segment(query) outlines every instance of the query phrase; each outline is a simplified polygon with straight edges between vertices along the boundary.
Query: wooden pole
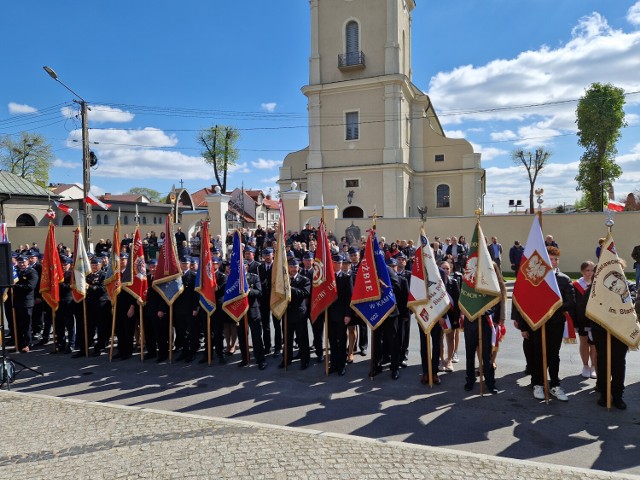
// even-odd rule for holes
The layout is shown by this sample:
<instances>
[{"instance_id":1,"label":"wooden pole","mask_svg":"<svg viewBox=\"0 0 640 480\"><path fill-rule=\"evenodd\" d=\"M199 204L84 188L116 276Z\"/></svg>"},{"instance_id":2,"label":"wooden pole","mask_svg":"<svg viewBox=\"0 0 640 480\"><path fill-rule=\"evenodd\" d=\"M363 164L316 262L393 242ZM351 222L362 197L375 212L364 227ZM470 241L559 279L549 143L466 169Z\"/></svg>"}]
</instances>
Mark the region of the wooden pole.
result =
<instances>
[{"instance_id":1,"label":"wooden pole","mask_svg":"<svg viewBox=\"0 0 640 480\"><path fill-rule=\"evenodd\" d=\"M249 332L248 315L245 313L243 321L244 322L245 338L245 344L246 360L248 366L250 363L249 340Z\"/></svg>"},{"instance_id":2,"label":"wooden pole","mask_svg":"<svg viewBox=\"0 0 640 480\"><path fill-rule=\"evenodd\" d=\"M609 330L607 330L607 346L606 344L607 352L607 366L606 373L607 377L606 381L607 409L611 410L612 403L611 396L611 334Z\"/></svg>"},{"instance_id":3,"label":"wooden pole","mask_svg":"<svg viewBox=\"0 0 640 480\"><path fill-rule=\"evenodd\" d=\"M212 362L212 355L211 334L211 314L207 312L207 344L206 342L207 348L207 353L208 365L210 366Z\"/></svg>"},{"instance_id":4,"label":"wooden pole","mask_svg":"<svg viewBox=\"0 0 640 480\"><path fill-rule=\"evenodd\" d=\"M428 377L429 387L433 389L433 368L432 364L431 337L431 330L425 334L426 340L426 352L428 368Z\"/></svg>"},{"instance_id":5,"label":"wooden pole","mask_svg":"<svg viewBox=\"0 0 640 480\"><path fill-rule=\"evenodd\" d=\"M12 300L11 305L12 303L12 317L13 325L14 339L15 351L19 353L19 338L17 326L16 312L15 312L13 291L14 290L10 289L10 292Z\"/></svg>"},{"instance_id":6,"label":"wooden pole","mask_svg":"<svg viewBox=\"0 0 640 480\"><path fill-rule=\"evenodd\" d=\"M284 345L284 367L285 371L287 371L288 365L288 325L287 314L285 310L284 317L284 337L283 341Z\"/></svg>"},{"instance_id":7,"label":"wooden pole","mask_svg":"<svg viewBox=\"0 0 640 480\"><path fill-rule=\"evenodd\" d=\"M544 387L545 401L548 405L549 402L549 386L547 372L547 357L546 334L546 324L543 324L541 328L542 356L542 368Z\"/></svg>"},{"instance_id":8,"label":"wooden pole","mask_svg":"<svg viewBox=\"0 0 640 480\"><path fill-rule=\"evenodd\" d=\"M51 306L52 316L52 325L53 333L52 331L53 345L52 352L57 354L56 324L56 312Z\"/></svg>"},{"instance_id":9,"label":"wooden pole","mask_svg":"<svg viewBox=\"0 0 640 480\"><path fill-rule=\"evenodd\" d=\"M328 376L329 374L329 356L328 333L328 311L329 310L325 309L324 314L324 336L325 348L324 346L325 354L325 375Z\"/></svg>"},{"instance_id":10,"label":"wooden pole","mask_svg":"<svg viewBox=\"0 0 640 480\"><path fill-rule=\"evenodd\" d=\"M479 375L480 391L480 395L483 396L484 392L483 379L484 375L483 374L483 353L482 330L482 314L478 319L478 341L479 363Z\"/></svg>"},{"instance_id":11,"label":"wooden pole","mask_svg":"<svg viewBox=\"0 0 640 480\"><path fill-rule=\"evenodd\" d=\"M112 308L112 322L111 337L109 353L109 361L113 361L112 360L114 345L115 336L116 318L116 314L117 304L118 300L116 295L115 300L113 305Z\"/></svg>"},{"instance_id":12,"label":"wooden pole","mask_svg":"<svg viewBox=\"0 0 640 480\"><path fill-rule=\"evenodd\" d=\"M169 353L168 351L169 359L169 363L172 363L173 351L173 306L172 303L169 307Z\"/></svg>"},{"instance_id":13,"label":"wooden pole","mask_svg":"<svg viewBox=\"0 0 640 480\"><path fill-rule=\"evenodd\" d=\"M143 309L143 305L139 303L139 310L140 332L140 349L141 361L144 361L144 353L145 341L144 324Z\"/></svg>"},{"instance_id":14,"label":"wooden pole","mask_svg":"<svg viewBox=\"0 0 640 480\"><path fill-rule=\"evenodd\" d=\"M85 353L85 357L89 357L88 350L88 324L87 320L86 301L86 297L82 299L83 307L83 315L84 333Z\"/></svg>"}]
</instances>

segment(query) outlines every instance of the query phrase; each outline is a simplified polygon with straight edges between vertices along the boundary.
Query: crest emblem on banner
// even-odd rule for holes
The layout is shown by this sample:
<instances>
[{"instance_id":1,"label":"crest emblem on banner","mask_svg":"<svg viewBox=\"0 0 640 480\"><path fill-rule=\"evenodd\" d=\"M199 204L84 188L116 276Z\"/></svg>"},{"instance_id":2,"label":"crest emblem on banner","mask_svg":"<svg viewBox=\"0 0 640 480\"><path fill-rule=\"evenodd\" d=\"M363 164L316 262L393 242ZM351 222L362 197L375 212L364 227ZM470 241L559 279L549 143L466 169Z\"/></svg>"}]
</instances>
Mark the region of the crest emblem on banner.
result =
<instances>
[{"instance_id":1,"label":"crest emblem on banner","mask_svg":"<svg viewBox=\"0 0 640 480\"><path fill-rule=\"evenodd\" d=\"M533 285L536 287L542 283L550 270L553 269L544 260L537 251L534 251L531 257L525 261L522 268L525 274L525 278Z\"/></svg>"}]
</instances>

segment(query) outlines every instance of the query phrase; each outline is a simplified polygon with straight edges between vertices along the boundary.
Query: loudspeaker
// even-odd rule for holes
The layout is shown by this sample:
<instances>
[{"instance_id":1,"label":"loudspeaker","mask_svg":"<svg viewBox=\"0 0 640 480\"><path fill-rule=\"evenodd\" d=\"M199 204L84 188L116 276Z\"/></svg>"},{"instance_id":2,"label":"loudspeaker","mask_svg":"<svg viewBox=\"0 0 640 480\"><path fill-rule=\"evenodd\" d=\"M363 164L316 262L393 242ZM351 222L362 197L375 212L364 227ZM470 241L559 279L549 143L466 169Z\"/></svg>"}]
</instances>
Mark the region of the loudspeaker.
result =
<instances>
[{"instance_id":1,"label":"loudspeaker","mask_svg":"<svg viewBox=\"0 0 640 480\"><path fill-rule=\"evenodd\" d=\"M13 267L11 255L11 243L0 243L0 287L8 287L13 286Z\"/></svg>"}]
</instances>

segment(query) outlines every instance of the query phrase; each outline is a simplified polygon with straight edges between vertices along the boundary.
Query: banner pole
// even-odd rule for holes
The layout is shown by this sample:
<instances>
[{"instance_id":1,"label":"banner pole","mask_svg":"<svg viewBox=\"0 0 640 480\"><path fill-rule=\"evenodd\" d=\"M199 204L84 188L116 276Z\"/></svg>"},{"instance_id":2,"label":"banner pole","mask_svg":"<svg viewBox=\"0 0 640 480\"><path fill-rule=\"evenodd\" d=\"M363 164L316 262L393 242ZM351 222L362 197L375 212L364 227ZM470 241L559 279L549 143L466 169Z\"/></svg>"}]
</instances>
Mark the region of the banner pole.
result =
<instances>
[{"instance_id":1,"label":"banner pole","mask_svg":"<svg viewBox=\"0 0 640 480\"><path fill-rule=\"evenodd\" d=\"M284 368L287 372L288 364L288 323L287 314L285 310L284 317Z\"/></svg>"},{"instance_id":2,"label":"banner pole","mask_svg":"<svg viewBox=\"0 0 640 480\"><path fill-rule=\"evenodd\" d=\"M207 344L206 342L207 348L207 356L208 364L210 367L212 362L211 337L211 314L207 312Z\"/></svg>"},{"instance_id":3,"label":"banner pole","mask_svg":"<svg viewBox=\"0 0 640 480\"><path fill-rule=\"evenodd\" d=\"M483 315L480 315L478 322L478 342L479 364L479 376L480 390L480 394L482 397L484 393L483 378L484 378L483 371L483 350L482 323L482 319Z\"/></svg>"},{"instance_id":4,"label":"banner pole","mask_svg":"<svg viewBox=\"0 0 640 480\"><path fill-rule=\"evenodd\" d=\"M169 353L168 351L169 357L169 363L172 363L173 351L173 306L172 303L169 307Z\"/></svg>"},{"instance_id":5,"label":"banner pole","mask_svg":"<svg viewBox=\"0 0 640 480\"><path fill-rule=\"evenodd\" d=\"M606 368L607 374L606 389L607 401L606 405L608 410L610 411L612 402L611 397L611 334L609 330L607 330L607 370Z\"/></svg>"},{"instance_id":6,"label":"banner pole","mask_svg":"<svg viewBox=\"0 0 640 480\"><path fill-rule=\"evenodd\" d=\"M111 362L112 360L114 345L115 332L116 320L117 299L117 295L116 295L114 303L112 307L112 320L111 337L109 355L109 361Z\"/></svg>"},{"instance_id":7,"label":"banner pole","mask_svg":"<svg viewBox=\"0 0 640 480\"><path fill-rule=\"evenodd\" d=\"M324 332L325 348L324 346L325 354L325 376L329 376L329 357L328 334L328 313L327 309L325 309L324 313L325 319L324 317L325 322L324 323Z\"/></svg>"},{"instance_id":8,"label":"banner pole","mask_svg":"<svg viewBox=\"0 0 640 480\"><path fill-rule=\"evenodd\" d=\"M19 338L17 326L16 312L15 312L13 291L14 290L10 289L12 310L12 316L14 337L14 341L15 351L18 352L20 351L19 344Z\"/></svg>"},{"instance_id":9,"label":"banner pole","mask_svg":"<svg viewBox=\"0 0 640 480\"><path fill-rule=\"evenodd\" d=\"M433 368L432 364L431 337L431 331L425 334L426 340L426 350L428 369L428 379L429 377L428 383L430 388L433 388Z\"/></svg>"},{"instance_id":10,"label":"banner pole","mask_svg":"<svg viewBox=\"0 0 640 480\"><path fill-rule=\"evenodd\" d=\"M250 363L249 340L249 332L248 315L245 313L243 321L244 322L245 338L245 342L246 360L248 366Z\"/></svg>"},{"instance_id":11,"label":"banner pole","mask_svg":"<svg viewBox=\"0 0 640 480\"><path fill-rule=\"evenodd\" d=\"M372 341L371 344L371 351L370 356L371 354L370 363L370 380L373 381L376 373L375 362L375 351L376 341L375 337L376 333L372 328L371 330L371 334L370 336Z\"/></svg>"}]
</instances>

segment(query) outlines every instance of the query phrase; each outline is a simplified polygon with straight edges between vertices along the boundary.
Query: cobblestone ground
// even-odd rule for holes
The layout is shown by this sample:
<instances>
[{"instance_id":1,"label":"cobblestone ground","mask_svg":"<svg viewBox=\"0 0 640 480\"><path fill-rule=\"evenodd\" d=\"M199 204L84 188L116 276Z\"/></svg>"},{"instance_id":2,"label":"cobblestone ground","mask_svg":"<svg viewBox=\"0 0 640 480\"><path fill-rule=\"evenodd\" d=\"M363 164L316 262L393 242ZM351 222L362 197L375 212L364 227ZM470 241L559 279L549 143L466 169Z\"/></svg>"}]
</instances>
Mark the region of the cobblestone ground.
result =
<instances>
[{"instance_id":1,"label":"cobblestone ground","mask_svg":"<svg viewBox=\"0 0 640 480\"><path fill-rule=\"evenodd\" d=\"M456 479L602 479L639 477L549 465L394 442L384 442L353 436L326 433L305 429L268 426L243 421L215 419L201 416L102 404L5 391L0 393L0 407L3 414L3 439L0 451L0 478L47 479L130 479L134 478L171 479L185 478L296 479Z\"/></svg>"}]
</instances>

